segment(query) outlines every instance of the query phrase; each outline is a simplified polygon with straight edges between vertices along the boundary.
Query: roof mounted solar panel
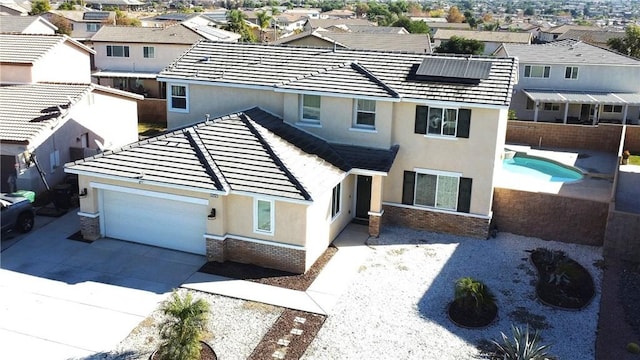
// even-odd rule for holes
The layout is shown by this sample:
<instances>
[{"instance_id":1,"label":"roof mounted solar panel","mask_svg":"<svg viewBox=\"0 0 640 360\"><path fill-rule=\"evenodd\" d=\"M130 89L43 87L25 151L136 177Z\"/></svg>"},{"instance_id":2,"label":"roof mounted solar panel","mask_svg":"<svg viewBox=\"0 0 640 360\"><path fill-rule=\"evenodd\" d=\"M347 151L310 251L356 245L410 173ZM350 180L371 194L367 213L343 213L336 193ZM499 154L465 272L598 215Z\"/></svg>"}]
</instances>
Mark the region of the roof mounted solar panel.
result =
<instances>
[{"instance_id":1,"label":"roof mounted solar panel","mask_svg":"<svg viewBox=\"0 0 640 360\"><path fill-rule=\"evenodd\" d=\"M83 13L83 20L107 20L109 17L109 12L107 11L92 11L88 12Z\"/></svg>"},{"instance_id":2,"label":"roof mounted solar panel","mask_svg":"<svg viewBox=\"0 0 640 360\"><path fill-rule=\"evenodd\" d=\"M450 58L426 57L417 68L415 72L415 80L461 83L478 83L484 79L488 79L492 65L491 61L468 58Z\"/></svg>"}]
</instances>

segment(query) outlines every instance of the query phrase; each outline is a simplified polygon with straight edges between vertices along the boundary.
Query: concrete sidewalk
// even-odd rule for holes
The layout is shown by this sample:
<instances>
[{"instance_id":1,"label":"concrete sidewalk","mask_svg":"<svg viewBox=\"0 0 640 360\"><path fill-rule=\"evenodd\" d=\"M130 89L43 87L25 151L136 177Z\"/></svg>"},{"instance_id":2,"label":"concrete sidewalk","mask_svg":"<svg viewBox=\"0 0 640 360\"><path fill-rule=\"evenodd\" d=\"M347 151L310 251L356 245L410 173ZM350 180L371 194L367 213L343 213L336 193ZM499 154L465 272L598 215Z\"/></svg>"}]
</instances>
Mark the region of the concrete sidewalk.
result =
<instances>
[{"instance_id":1,"label":"concrete sidewalk","mask_svg":"<svg viewBox=\"0 0 640 360\"><path fill-rule=\"evenodd\" d=\"M339 297L347 288L357 274L360 266L366 258L370 250L365 244L368 237L368 227L363 225L349 224L341 233L333 243L339 249L322 270L315 280L306 291L299 291L247 281L227 278L220 276L206 274L197 272L183 283L182 287L214 294L253 301L297 310L325 315L330 315Z\"/></svg>"}]
</instances>

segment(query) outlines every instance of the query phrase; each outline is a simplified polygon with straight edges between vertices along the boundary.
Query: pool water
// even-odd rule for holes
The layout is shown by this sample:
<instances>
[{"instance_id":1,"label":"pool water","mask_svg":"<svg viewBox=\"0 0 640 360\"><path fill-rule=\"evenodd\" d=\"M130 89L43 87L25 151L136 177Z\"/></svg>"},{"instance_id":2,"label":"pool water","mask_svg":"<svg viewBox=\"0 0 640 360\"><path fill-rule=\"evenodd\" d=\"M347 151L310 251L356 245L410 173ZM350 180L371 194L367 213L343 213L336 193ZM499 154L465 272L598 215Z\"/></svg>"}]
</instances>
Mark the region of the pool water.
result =
<instances>
[{"instance_id":1,"label":"pool water","mask_svg":"<svg viewBox=\"0 0 640 360\"><path fill-rule=\"evenodd\" d=\"M583 179L584 176L581 171L576 168L564 165L548 159L526 155L518 154L512 158L503 160L503 169L510 173L531 177L541 181L554 182L573 182Z\"/></svg>"}]
</instances>

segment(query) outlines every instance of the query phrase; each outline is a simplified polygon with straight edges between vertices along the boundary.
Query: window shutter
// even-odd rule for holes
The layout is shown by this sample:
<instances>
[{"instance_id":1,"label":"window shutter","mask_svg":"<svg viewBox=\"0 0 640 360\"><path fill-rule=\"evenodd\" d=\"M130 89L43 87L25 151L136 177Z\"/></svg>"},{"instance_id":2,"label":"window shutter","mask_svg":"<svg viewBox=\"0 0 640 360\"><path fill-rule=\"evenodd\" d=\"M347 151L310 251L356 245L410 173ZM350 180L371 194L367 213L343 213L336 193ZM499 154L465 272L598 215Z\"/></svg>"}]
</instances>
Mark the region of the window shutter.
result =
<instances>
[{"instance_id":1,"label":"window shutter","mask_svg":"<svg viewBox=\"0 0 640 360\"><path fill-rule=\"evenodd\" d=\"M472 178L465 178L461 177L460 180L459 185L458 198L457 211L462 212L469 213L470 211L471 194L472 186Z\"/></svg>"},{"instance_id":2,"label":"window shutter","mask_svg":"<svg viewBox=\"0 0 640 360\"><path fill-rule=\"evenodd\" d=\"M411 171L404 171L403 187L402 202L404 204L413 205L414 200L415 180L416 173Z\"/></svg>"},{"instance_id":3,"label":"window shutter","mask_svg":"<svg viewBox=\"0 0 640 360\"><path fill-rule=\"evenodd\" d=\"M469 138L471 111L470 109L459 109L458 113L457 134L456 136L460 138Z\"/></svg>"},{"instance_id":4,"label":"window shutter","mask_svg":"<svg viewBox=\"0 0 640 360\"><path fill-rule=\"evenodd\" d=\"M416 106L415 127L414 132L418 134L426 134L427 132L428 107L426 106Z\"/></svg>"}]
</instances>

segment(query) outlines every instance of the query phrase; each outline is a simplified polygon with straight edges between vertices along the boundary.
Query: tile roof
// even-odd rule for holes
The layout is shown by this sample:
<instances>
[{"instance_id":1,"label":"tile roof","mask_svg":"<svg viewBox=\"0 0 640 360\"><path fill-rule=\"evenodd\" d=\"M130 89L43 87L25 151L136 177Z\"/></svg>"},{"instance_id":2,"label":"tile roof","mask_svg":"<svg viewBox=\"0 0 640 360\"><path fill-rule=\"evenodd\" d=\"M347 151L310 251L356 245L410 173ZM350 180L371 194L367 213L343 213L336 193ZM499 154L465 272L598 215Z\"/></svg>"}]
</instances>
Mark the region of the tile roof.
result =
<instances>
[{"instance_id":1,"label":"tile roof","mask_svg":"<svg viewBox=\"0 0 640 360\"><path fill-rule=\"evenodd\" d=\"M609 39L616 38L621 38L625 37L625 31L611 31L603 30L599 31L587 30L582 30L572 29L557 37L558 40L570 39L577 40L589 43L596 44L606 44Z\"/></svg>"},{"instance_id":2,"label":"tile roof","mask_svg":"<svg viewBox=\"0 0 640 360\"><path fill-rule=\"evenodd\" d=\"M475 40L486 42L507 43L516 43L529 44L532 38L532 34L528 32L486 31L458 30L440 28L435 31L433 38L435 40L447 40L454 36L462 37L466 39Z\"/></svg>"},{"instance_id":3,"label":"tile roof","mask_svg":"<svg viewBox=\"0 0 640 360\"><path fill-rule=\"evenodd\" d=\"M376 26L375 24L365 19L308 19L304 26L309 26L313 29L322 28L327 28L332 26L343 25L353 25Z\"/></svg>"},{"instance_id":4,"label":"tile roof","mask_svg":"<svg viewBox=\"0 0 640 360\"><path fill-rule=\"evenodd\" d=\"M345 26L350 32L359 33L382 34L408 34L407 30L402 27L379 26L375 26L358 24L345 24ZM335 26L340 26L339 24Z\"/></svg>"},{"instance_id":5,"label":"tile roof","mask_svg":"<svg viewBox=\"0 0 640 360\"><path fill-rule=\"evenodd\" d=\"M417 80L412 75L425 58L461 58L454 55L431 55L395 52L364 51L360 50L307 48L270 45L218 43L203 41L194 46L160 73L158 77L159 81L170 81L180 79L224 86L261 86L278 91L290 90L328 93L389 98L390 100L403 98L408 99L461 102L490 105L509 106L517 69L517 60L513 58L502 58L475 56L470 60L491 62L490 77L475 84L464 84Z\"/></svg>"},{"instance_id":6,"label":"tile roof","mask_svg":"<svg viewBox=\"0 0 640 360\"><path fill-rule=\"evenodd\" d=\"M201 35L185 26L180 24L164 27L141 27L119 26L103 26L92 36L92 42L139 43L168 44L178 44L191 45L206 37Z\"/></svg>"},{"instance_id":7,"label":"tile roof","mask_svg":"<svg viewBox=\"0 0 640 360\"><path fill-rule=\"evenodd\" d=\"M503 48L508 56L516 56L522 64L533 63L577 65L583 64L600 65L615 65L640 66L640 60L629 57L616 52L582 42L573 40L563 40L540 44L523 45L517 44L503 44Z\"/></svg>"},{"instance_id":8,"label":"tile roof","mask_svg":"<svg viewBox=\"0 0 640 360\"><path fill-rule=\"evenodd\" d=\"M92 84L29 84L23 85L4 86L0 87L0 134L0 141L21 142L27 142L41 133L49 132L57 117L65 113L72 103L76 102L92 90Z\"/></svg>"},{"instance_id":9,"label":"tile roof","mask_svg":"<svg viewBox=\"0 0 640 360\"><path fill-rule=\"evenodd\" d=\"M107 14L107 18L111 24L115 22L116 14L114 11L92 11L70 10L49 10L48 14L58 15L75 22L88 23L101 23L105 20L101 19L97 19L93 18L94 14L98 14L102 15Z\"/></svg>"},{"instance_id":10,"label":"tile roof","mask_svg":"<svg viewBox=\"0 0 640 360\"><path fill-rule=\"evenodd\" d=\"M311 36L327 41L327 47L331 46L335 42L340 46L352 49L383 50L384 51L404 51L420 53L431 53L430 39L428 35L423 34L371 33L341 32L323 31L308 32L283 38L273 42L273 44L287 44L306 37Z\"/></svg>"},{"instance_id":11,"label":"tile roof","mask_svg":"<svg viewBox=\"0 0 640 360\"><path fill-rule=\"evenodd\" d=\"M54 25L39 16L2 16L0 19L0 33L22 33L30 26L35 23L40 22L50 27L52 32L57 29Z\"/></svg>"},{"instance_id":12,"label":"tile roof","mask_svg":"<svg viewBox=\"0 0 640 360\"><path fill-rule=\"evenodd\" d=\"M22 34L0 34L0 63L11 63L32 64L56 47L66 42L85 50L89 53L93 53L93 50L72 39L65 35L44 35Z\"/></svg>"},{"instance_id":13,"label":"tile roof","mask_svg":"<svg viewBox=\"0 0 640 360\"><path fill-rule=\"evenodd\" d=\"M106 152L65 165L67 172L114 176L126 179L136 179L160 185L188 187L194 190L244 192L297 200L312 200L314 196L331 188L344 176L344 172L358 166L371 166L371 170L386 171L391 167L397 148L389 150L369 149L344 145L333 145L285 123L279 118L257 108L221 117L128 145L120 149Z\"/></svg>"}]
</instances>

